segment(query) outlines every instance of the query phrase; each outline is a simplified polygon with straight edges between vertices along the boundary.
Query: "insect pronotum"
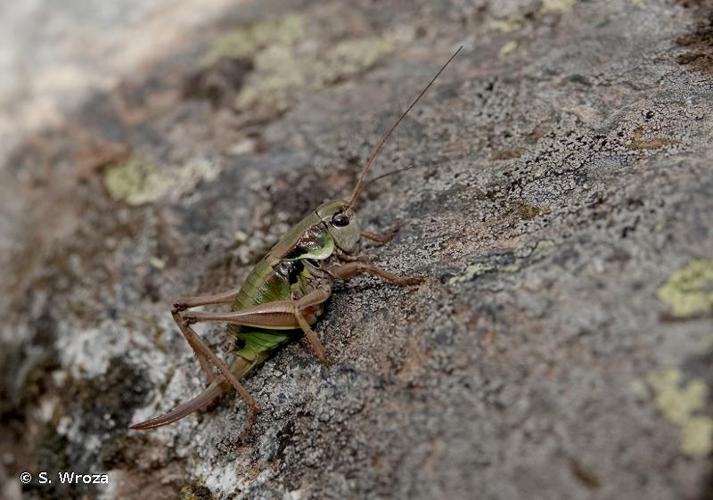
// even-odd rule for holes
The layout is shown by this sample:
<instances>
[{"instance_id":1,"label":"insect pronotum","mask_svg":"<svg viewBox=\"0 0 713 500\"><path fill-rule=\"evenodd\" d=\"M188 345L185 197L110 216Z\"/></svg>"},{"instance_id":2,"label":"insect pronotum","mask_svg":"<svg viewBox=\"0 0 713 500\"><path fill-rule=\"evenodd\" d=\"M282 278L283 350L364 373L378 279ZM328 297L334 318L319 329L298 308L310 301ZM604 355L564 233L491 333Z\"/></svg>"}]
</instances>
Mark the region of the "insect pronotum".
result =
<instances>
[{"instance_id":1,"label":"insect pronotum","mask_svg":"<svg viewBox=\"0 0 713 500\"><path fill-rule=\"evenodd\" d=\"M366 176L384 145L405 117L419 101L463 47L459 47L381 138L369 156L358 177L349 199L325 202L292 227L255 266L240 289L209 295L181 297L174 302L172 310L173 318L196 356L208 381L208 386L202 393L165 414L131 426L135 430L149 430L174 422L196 411L212 406L232 387L246 403L250 413L250 419L242 434L246 433L257 419L258 405L240 381L279 347L294 337L296 330L302 330L317 358L325 365L330 364L318 336L311 327L322 313L323 305L331 295L335 280L348 280L357 274L366 273L401 287L420 283L421 278L402 278L371 264L366 256L359 256L361 237L382 244L388 242L394 234L380 235L360 229L355 209L364 188L369 182L406 169L399 169L366 182ZM194 330L191 325L199 322L219 322L227 324L229 332L236 336L241 345L230 367L216 354ZM191 311L196 306L230 304L230 312Z\"/></svg>"}]
</instances>

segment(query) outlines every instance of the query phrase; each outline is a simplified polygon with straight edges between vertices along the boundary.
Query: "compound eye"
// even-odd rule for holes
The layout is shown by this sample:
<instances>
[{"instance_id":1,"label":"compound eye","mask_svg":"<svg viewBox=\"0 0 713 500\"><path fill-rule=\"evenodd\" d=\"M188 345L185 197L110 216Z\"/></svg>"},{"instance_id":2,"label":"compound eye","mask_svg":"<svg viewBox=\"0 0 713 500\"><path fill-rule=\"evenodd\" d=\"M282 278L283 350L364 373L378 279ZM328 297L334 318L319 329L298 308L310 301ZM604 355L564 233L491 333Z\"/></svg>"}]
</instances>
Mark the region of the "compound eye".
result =
<instances>
[{"instance_id":1,"label":"compound eye","mask_svg":"<svg viewBox=\"0 0 713 500\"><path fill-rule=\"evenodd\" d=\"M347 226L350 222L349 217L342 213L336 213L332 218L331 220L333 225L338 227L342 227Z\"/></svg>"}]
</instances>

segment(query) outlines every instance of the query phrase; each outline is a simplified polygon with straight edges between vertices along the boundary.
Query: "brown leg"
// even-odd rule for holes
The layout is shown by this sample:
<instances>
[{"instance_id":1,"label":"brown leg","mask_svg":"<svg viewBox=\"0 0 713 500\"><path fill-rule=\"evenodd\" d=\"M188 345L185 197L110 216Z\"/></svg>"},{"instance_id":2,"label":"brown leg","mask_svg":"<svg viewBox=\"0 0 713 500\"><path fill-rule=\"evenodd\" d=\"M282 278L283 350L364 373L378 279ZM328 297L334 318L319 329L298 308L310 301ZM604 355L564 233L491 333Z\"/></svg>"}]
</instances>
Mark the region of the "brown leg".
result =
<instances>
[{"instance_id":1,"label":"brown leg","mask_svg":"<svg viewBox=\"0 0 713 500\"><path fill-rule=\"evenodd\" d=\"M198 296L191 296L181 297L175 300L173 305L172 312L174 320L183 334L183 329L181 327L180 312L188 308L203 305L232 303L239 292L238 290L231 290L231 291L214 294ZM184 334L184 336L192 349L210 383L215 379L215 375L208 360L192 342L190 337Z\"/></svg>"},{"instance_id":2,"label":"brown leg","mask_svg":"<svg viewBox=\"0 0 713 500\"><path fill-rule=\"evenodd\" d=\"M357 274L366 273L379 277L384 280L399 286L405 286L418 284L422 282L423 278L418 277L402 278L379 268L367 262L356 261L358 262L351 262L341 265L330 266L326 271L339 279L348 280Z\"/></svg>"},{"instance_id":3,"label":"brown leg","mask_svg":"<svg viewBox=\"0 0 713 500\"><path fill-rule=\"evenodd\" d=\"M185 322L181 316L181 312L174 309L172 313L173 318L187 342L193 351L200 364L203 371L207 376L209 385L215 379L215 375L207 358L202 353L198 345L194 344L193 337L194 336L186 335L182 326Z\"/></svg>"},{"instance_id":4,"label":"brown leg","mask_svg":"<svg viewBox=\"0 0 713 500\"><path fill-rule=\"evenodd\" d=\"M363 230L360 231L361 236L377 243L380 245L387 243L392 240L394 236L398 230L397 226L385 234L379 234Z\"/></svg>"},{"instance_id":5,"label":"brown leg","mask_svg":"<svg viewBox=\"0 0 713 500\"><path fill-rule=\"evenodd\" d=\"M304 309L324 303L329 297L331 293L331 289L318 289L313 291L296 301L296 307L295 316L309 343L316 356L323 365L330 366L331 364L326 355L323 347L317 335L312 329L303 314Z\"/></svg>"},{"instance_id":6,"label":"brown leg","mask_svg":"<svg viewBox=\"0 0 713 500\"><path fill-rule=\"evenodd\" d=\"M189 324L197 322L214 321L232 324L270 329L302 329L315 354L322 363L328 365L329 363L324 353L324 349L316 334L309 326L304 314L308 309L326 301L330 294L330 290L326 288L314 290L298 300L289 300L275 301L236 311L224 312L188 311L181 313L183 319Z\"/></svg>"},{"instance_id":7,"label":"brown leg","mask_svg":"<svg viewBox=\"0 0 713 500\"><path fill-rule=\"evenodd\" d=\"M182 403L167 413L136 424L131 425L130 428L136 430L149 430L169 424L179 420L199 410L206 409L217 402L223 394L224 390L220 384L213 384L207 388L197 396L186 402Z\"/></svg>"},{"instance_id":8,"label":"brown leg","mask_svg":"<svg viewBox=\"0 0 713 500\"><path fill-rule=\"evenodd\" d=\"M344 262L354 262L359 261L369 263L369 258L364 255L355 255L349 254L338 249L337 249L336 253L339 261Z\"/></svg>"},{"instance_id":9,"label":"brown leg","mask_svg":"<svg viewBox=\"0 0 713 500\"><path fill-rule=\"evenodd\" d=\"M324 352L324 348L317 335L311 328L301 312L297 311L296 314L296 318L300 327L303 331L307 340L309 343L315 355L323 365L330 367L331 363Z\"/></svg>"},{"instance_id":10,"label":"brown leg","mask_svg":"<svg viewBox=\"0 0 713 500\"><path fill-rule=\"evenodd\" d=\"M190 296L180 297L174 300L173 307L176 310L183 310L197 306L217 304L228 304L233 303L239 292L238 289L212 294L196 296Z\"/></svg>"},{"instance_id":11,"label":"brown leg","mask_svg":"<svg viewBox=\"0 0 713 500\"><path fill-rule=\"evenodd\" d=\"M181 312L174 312L174 317L181 331L184 335L189 343L194 349L198 355L202 355L213 363L223 376L227 379L247 405L250 411L250 420L248 425L242 434L245 434L256 421L258 409L256 402L244 387L233 374L225 363L219 358L193 329L189 325L188 321L183 317Z\"/></svg>"}]
</instances>

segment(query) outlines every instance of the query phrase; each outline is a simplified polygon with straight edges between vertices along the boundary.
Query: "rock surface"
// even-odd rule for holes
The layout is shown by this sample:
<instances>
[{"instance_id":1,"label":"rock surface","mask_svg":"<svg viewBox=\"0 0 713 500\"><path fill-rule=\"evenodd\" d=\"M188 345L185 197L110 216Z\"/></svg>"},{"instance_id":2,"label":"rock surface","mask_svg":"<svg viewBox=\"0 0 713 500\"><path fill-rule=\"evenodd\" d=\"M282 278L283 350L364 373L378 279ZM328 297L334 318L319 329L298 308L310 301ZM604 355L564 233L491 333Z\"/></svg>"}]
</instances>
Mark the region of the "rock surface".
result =
<instances>
[{"instance_id":1,"label":"rock surface","mask_svg":"<svg viewBox=\"0 0 713 500\"><path fill-rule=\"evenodd\" d=\"M1 300L0 475L2 498L591 498L704 499L713 496L713 364L713 2L653 0L594 2L568 0L271 2L215 2L148 63L119 66L109 85L81 87L50 127L1 128L13 147L3 153L0 249L4 275ZM401 230L390 244L368 251L382 267L404 275L428 275L430 283L403 290L366 277L338 286L317 329L334 366L321 367L301 340L284 347L245 383L263 411L246 439L237 439L247 419L244 406L230 397L214 410L147 434L127 430L129 424L166 410L201 391L203 376L168 313L172 297L238 287L250 268L291 225L324 199L345 196L371 146L454 49L462 44L464 50L398 132L379 159L378 172L414 165L418 167L373 185L360 211L364 226L378 232L398 222ZM108 472L109 486L19 484L22 471ZM223 328L203 329L213 346L230 356ZM33 103L19 96L13 105L24 111ZM81 34L68 30L63 36L74 45ZM132 50L129 35L117 47Z\"/></svg>"}]
</instances>

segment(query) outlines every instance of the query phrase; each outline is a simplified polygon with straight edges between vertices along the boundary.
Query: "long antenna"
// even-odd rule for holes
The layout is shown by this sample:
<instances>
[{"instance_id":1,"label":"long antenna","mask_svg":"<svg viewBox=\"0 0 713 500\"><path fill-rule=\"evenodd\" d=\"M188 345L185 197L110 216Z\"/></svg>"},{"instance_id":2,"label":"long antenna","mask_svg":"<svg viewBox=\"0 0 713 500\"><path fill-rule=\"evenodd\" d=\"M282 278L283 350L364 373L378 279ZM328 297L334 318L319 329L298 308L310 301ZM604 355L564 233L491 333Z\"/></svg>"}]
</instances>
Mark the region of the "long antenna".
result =
<instances>
[{"instance_id":1,"label":"long antenna","mask_svg":"<svg viewBox=\"0 0 713 500\"><path fill-rule=\"evenodd\" d=\"M352 209L356 204L364 186L364 179L384 145L401 122L411 110L419 101L449 64L458 54L464 46L460 46L456 51L440 69L422 91L418 95L387 132L382 137L376 147L368 158L366 163L359 175L357 182L354 188L350 200L349 205Z\"/></svg>"},{"instance_id":2,"label":"long antenna","mask_svg":"<svg viewBox=\"0 0 713 500\"><path fill-rule=\"evenodd\" d=\"M369 186L375 182L380 180L386 177L400 173L405 171L414 169L415 168L423 167L426 165L420 164L412 164L412 165L405 167L393 170L387 172L371 178L363 182L363 187L362 191Z\"/></svg>"}]
</instances>

